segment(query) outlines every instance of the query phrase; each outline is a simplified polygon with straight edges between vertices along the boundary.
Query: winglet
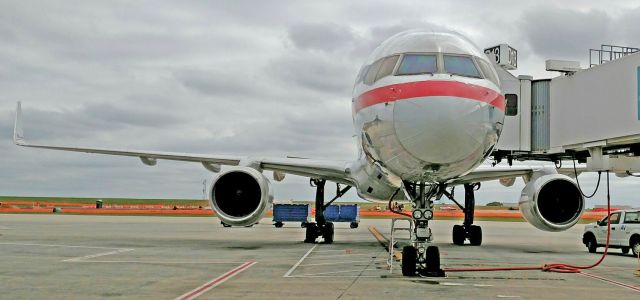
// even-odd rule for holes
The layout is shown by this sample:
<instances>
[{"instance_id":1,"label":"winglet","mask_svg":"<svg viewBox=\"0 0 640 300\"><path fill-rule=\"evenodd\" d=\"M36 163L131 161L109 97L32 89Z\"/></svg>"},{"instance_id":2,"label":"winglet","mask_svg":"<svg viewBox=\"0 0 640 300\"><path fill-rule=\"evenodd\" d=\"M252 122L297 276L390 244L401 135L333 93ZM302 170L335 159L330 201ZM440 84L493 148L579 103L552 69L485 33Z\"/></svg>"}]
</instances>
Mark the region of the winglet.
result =
<instances>
[{"instance_id":1,"label":"winglet","mask_svg":"<svg viewBox=\"0 0 640 300\"><path fill-rule=\"evenodd\" d=\"M22 124L22 117L21 102L18 101L17 104L16 110L16 114L14 128L14 143L17 145L25 145L23 129Z\"/></svg>"}]
</instances>

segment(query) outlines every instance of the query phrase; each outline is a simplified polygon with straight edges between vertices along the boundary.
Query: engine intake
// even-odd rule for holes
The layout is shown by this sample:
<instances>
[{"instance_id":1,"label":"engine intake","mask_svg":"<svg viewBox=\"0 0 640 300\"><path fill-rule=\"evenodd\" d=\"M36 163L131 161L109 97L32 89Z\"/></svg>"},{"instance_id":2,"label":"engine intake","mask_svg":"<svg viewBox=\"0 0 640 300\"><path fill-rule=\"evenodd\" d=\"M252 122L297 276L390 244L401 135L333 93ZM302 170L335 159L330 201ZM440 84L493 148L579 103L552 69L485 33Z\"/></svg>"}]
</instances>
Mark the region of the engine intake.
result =
<instances>
[{"instance_id":1,"label":"engine intake","mask_svg":"<svg viewBox=\"0 0 640 300\"><path fill-rule=\"evenodd\" d=\"M270 181L263 174L253 168L243 167L236 167L223 172L213 181L209 195L211 206L223 223L236 226L245 226L257 223L264 215L272 204L273 198Z\"/></svg>"},{"instance_id":2,"label":"engine intake","mask_svg":"<svg viewBox=\"0 0 640 300\"><path fill-rule=\"evenodd\" d=\"M555 169L553 174L545 174L534 176L527 184L522 192L519 204L520 210L524 218L531 224L539 229L547 231L563 231L568 229L575 225L578 221L583 212L584 206L584 200L580 191L573 179L565 175L555 173Z\"/></svg>"}]
</instances>

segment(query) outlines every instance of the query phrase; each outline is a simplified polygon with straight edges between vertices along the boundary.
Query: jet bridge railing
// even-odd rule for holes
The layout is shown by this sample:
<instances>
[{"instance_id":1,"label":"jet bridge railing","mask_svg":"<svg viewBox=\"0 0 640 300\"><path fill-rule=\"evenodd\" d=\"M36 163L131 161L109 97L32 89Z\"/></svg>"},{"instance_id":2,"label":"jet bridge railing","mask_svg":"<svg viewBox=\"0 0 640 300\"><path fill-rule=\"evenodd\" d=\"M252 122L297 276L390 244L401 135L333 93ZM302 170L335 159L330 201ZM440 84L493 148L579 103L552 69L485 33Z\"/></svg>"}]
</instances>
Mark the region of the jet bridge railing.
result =
<instances>
[{"instance_id":1,"label":"jet bridge railing","mask_svg":"<svg viewBox=\"0 0 640 300\"><path fill-rule=\"evenodd\" d=\"M624 56L638 52L640 52L640 48L622 46L610 45L603 44L599 49L589 49L589 55L590 67L603 64L624 57Z\"/></svg>"}]
</instances>

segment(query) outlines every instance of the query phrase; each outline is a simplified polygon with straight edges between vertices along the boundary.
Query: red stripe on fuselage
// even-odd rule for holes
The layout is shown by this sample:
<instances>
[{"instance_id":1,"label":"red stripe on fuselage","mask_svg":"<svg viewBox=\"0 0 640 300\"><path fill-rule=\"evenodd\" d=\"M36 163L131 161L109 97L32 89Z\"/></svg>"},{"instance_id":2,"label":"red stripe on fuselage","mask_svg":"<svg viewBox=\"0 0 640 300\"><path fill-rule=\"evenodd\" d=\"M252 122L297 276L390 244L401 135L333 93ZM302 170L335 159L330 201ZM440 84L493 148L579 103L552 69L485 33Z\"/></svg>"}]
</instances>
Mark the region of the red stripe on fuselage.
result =
<instances>
[{"instance_id":1,"label":"red stripe on fuselage","mask_svg":"<svg viewBox=\"0 0 640 300\"><path fill-rule=\"evenodd\" d=\"M484 102L496 107L504 112L505 110L505 100L503 95L491 89L476 85L457 81L435 80L428 80L389 85L373 89L358 96L354 104L356 113L362 109L376 104L420 97L439 96L447 96L464 98Z\"/></svg>"}]
</instances>

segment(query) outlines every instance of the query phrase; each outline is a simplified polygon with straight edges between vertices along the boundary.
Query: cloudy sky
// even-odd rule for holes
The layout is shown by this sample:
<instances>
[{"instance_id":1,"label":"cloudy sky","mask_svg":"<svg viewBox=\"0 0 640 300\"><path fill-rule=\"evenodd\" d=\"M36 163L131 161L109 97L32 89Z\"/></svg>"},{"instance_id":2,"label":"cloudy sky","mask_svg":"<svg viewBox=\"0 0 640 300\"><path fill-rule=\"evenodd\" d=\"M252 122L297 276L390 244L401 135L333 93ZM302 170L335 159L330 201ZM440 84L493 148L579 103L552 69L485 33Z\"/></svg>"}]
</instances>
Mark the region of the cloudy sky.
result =
<instances>
[{"instance_id":1,"label":"cloudy sky","mask_svg":"<svg viewBox=\"0 0 640 300\"><path fill-rule=\"evenodd\" d=\"M532 1L514 6L514 1L150 1L0 1L0 195L174 198L202 198L202 180L210 181L213 175L198 164L162 161L155 167L144 166L138 159L27 149L14 146L11 142L15 101L23 101L26 139L39 143L258 156L298 156L341 159L356 157L350 108L351 86L362 61L376 45L391 35L406 29L445 27L466 35L482 48L505 42L519 50L519 69L515 74L530 74L542 79L558 75L544 72L544 59L573 59L588 64L588 50L604 43L640 46L640 7L637 1ZM284 182L275 184L276 199L312 199L313 193L306 179L289 176ZM480 202L495 201L516 202L523 185L520 181L510 189L487 182L477 196ZM636 197L638 181L614 179L612 186L615 203L640 203ZM588 191L595 185L595 175L582 175L582 183ZM601 196L587 204L605 203Z\"/></svg>"}]
</instances>

